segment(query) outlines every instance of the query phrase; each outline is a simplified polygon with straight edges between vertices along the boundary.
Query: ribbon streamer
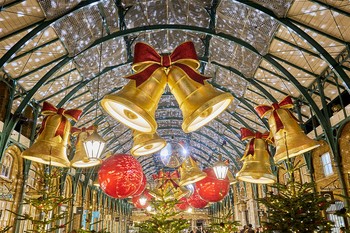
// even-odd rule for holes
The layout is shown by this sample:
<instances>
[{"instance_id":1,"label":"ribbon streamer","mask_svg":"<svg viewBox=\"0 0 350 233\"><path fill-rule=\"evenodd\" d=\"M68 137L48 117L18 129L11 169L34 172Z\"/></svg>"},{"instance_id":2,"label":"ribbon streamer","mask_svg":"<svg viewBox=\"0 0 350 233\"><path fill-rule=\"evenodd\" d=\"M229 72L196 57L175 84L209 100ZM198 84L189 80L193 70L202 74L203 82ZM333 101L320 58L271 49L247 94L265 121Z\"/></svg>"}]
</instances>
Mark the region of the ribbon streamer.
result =
<instances>
[{"instance_id":1,"label":"ribbon streamer","mask_svg":"<svg viewBox=\"0 0 350 233\"><path fill-rule=\"evenodd\" d=\"M65 126L67 122L68 119L73 119L71 120L77 121L79 118L82 112L81 110L75 109L66 110L62 108L57 108L51 104L47 102L44 102L41 114L45 116L43 120L42 125L39 131L39 134L44 130L48 119L52 116L57 115L61 115L61 121L57 129L56 128L55 136L59 136L63 137L64 133Z\"/></svg>"},{"instance_id":2,"label":"ribbon streamer","mask_svg":"<svg viewBox=\"0 0 350 233\"><path fill-rule=\"evenodd\" d=\"M278 103L273 103L271 106L267 105L260 105L256 107L255 108L256 111L261 118L266 117L264 116L271 112L276 124L276 133L280 130L284 128L283 122L282 121L277 113L276 109L283 109L289 113L292 118L294 118L298 123L298 121L295 117L289 110L289 109L293 108L293 102L291 97L290 96L286 96L283 100Z\"/></svg>"},{"instance_id":3,"label":"ribbon streamer","mask_svg":"<svg viewBox=\"0 0 350 233\"><path fill-rule=\"evenodd\" d=\"M258 131L254 132L249 129L245 128L241 128L240 130L241 134L241 139L242 141L250 139L248 147L248 153L247 151L246 155L254 155L255 150L254 149L255 139L262 139L266 142L268 143L272 143L272 142L269 138L269 132L262 133ZM266 143L266 147L267 149L267 145Z\"/></svg>"},{"instance_id":4,"label":"ribbon streamer","mask_svg":"<svg viewBox=\"0 0 350 233\"><path fill-rule=\"evenodd\" d=\"M149 45L140 42L135 45L134 59L132 68L136 73L132 75L125 77L136 81L136 86L140 85L144 82L158 69L171 69L172 66L175 66L183 70L189 77L195 81L204 85L204 80L210 78L202 75L196 70L199 68L199 63L195 48L193 43L189 41L182 44L175 48L173 52L169 55L160 56L154 48Z\"/></svg>"}]
</instances>

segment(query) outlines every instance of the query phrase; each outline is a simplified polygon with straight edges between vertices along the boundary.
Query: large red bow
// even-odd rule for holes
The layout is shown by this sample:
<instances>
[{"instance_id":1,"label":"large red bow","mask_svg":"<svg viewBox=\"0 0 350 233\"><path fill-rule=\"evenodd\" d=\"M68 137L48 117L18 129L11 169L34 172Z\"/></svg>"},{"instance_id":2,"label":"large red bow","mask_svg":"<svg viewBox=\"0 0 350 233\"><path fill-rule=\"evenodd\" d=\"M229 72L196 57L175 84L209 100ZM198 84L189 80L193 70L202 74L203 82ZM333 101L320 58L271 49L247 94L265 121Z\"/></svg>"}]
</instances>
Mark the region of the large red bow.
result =
<instances>
[{"instance_id":1,"label":"large red bow","mask_svg":"<svg viewBox=\"0 0 350 233\"><path fill-rule=\"evenodd\" d=\"M165 183L171 182L172 184L175 188L179 187L179 185L173 180L175 179L179 179L179 175L178 171L174 171L170 173L171 172L163 172L162 170L157 174L159 175L155 174L152 175L153 179L157 180L161 180L162 184L161 184L160 188L162 188L167 184Z\"/></svg>"},{"instance_id":2,"label":"large red bow","mask_svg":"<svg viewBox=\"0 0 350 233\"><path fill-rule=\"evenodd\" d=\"M59 135L59 136L63 137L64 133L65 126L68 118L73 120L76 121L78 120L82 112L82 110L74 109L66 110L62 108L57 108L51 104L47 102L44 102L41 114L45 116L42 123L41 129L39 130L39 134L44 130L48 117L55 115L61 115L61 121L57 129L56 130L55 136Z\"/></svg>"},{"instance_id":3,"label":"large red bow","mask_svg":"<svg viewBox=\"0 0 350 233\"><path fill-rule=\"evenodd\" d=\"M289 112L292 117L297 121L299 120L295 119L294 115L290 113L289 109L293 108L293 102L291 97L289 96L288 96L278 103L273 103L272 106L266 105L260 105L256 107L255 108L256 111L261 118L265 116L267 114L272 111L273 116L276 124L276 133L281 129L285 128L282 122L282 121L275 110L280 109L284 109Z\"/></svg>"},{"instance_id":4,"label":"large red bow","mask_svg":"<svg viewBox=\"0 0 350 233\"><path fill-rule=\"evenodd\" d=\"M83 132L88 132L86 133L90 134L94 131L95 127L93 124L92 126L86 127L88 128L84 127L82 128L72 127L71 130L72 135L75 136Z\"/></svg>"},{"instance_id":5,"label":"large red bow","mask_svg":"<svg viewBox=\"0 0 350 233\"><path fill-rule=\"evenodd\" d=\"M241 128L240 130L241 134L241 141L251 139L249 142L247 155L254 155L254 147L255 139L262 139L266 142L271 143L271 141L269 138L269 132L262 133L257 131L255 132L254 132L249 129L245 128Z\"/></svg>"},{"instance_id":6,"label":"large red bow","mask_svg":"<svg viewBox=\"0 0 350 233\"><path fill-rule=\"evenodd\" d=\"M132 68L136 73L125 78L136 80L136 86L140 85L148 79L157 69L162 68L168 68L172 66L176 66L184 71L190 78L199 83L204 84L204 80L210 78L200 74L197 70L199 66L199 62L197 56L193 43L189 41L182 44L175 48L173 52L169 55L162 56L157 53L155 49L148 45L140 42L135 45L134 58L133 64Z\"/></svg>"},{"instance_id":7,"label":"large red bow","mask_svg":"<svg viewBox=\"0 0 350 233\"><path fill-rule=\"evenodd\" d=\"M84 132L88 133L87 134L87 135L91 135L94 131L96 127L97 126L93 125L91 126L86 128L86 127L81 128L73 127L71 129L72 136L77 136L77 138L76 142L77 144L80 139L80 134Z\"/></svg>"}]
</instances>

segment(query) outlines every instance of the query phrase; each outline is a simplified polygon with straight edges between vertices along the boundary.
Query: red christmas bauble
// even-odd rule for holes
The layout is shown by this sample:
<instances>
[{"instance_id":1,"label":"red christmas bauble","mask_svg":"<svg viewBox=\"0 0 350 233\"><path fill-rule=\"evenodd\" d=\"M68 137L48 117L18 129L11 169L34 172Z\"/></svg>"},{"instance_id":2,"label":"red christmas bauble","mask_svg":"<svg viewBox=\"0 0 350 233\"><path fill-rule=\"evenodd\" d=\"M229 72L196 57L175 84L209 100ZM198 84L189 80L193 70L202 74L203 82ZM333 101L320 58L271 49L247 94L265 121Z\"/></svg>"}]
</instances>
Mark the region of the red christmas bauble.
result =
<instances>
[{"instance_id":1,"label":"red christmas bauble","mask_svg":"<svg viewBox=\"0 0 350 233\"><path fill-rule=\"evenodd\" d=\"M142 182L140 188L136 191L137 192L133 194L133 196L137 196L142 194L145 190L147 182L147 179L145 175L144 176L144 172L143 175Z\"/></svg>"},{"instance_id":2,"label":"red christmas bauble","mask_svg":"<svg viewBox=\"0 0 350 233\"><path fill-rule=\"evenodd\" d=\"M143 173L141 164L136 160L133 156L124 154L116 154L104 160L102 164L98 173L98 178L101 189L108 195L112 197L121 199L126 198L133 195L140 187L142 183Z\"/></svg>"},{"instance_id":3,"label":"red christmas bauble","mask_svg":"<svg viewBox=\"0 0 350 233\"><path fill-rule=\"evenodd\" d=\"M187 201L187 198L183 197L179 200L179 202L180 203L176 204L176 208L182 211L184 211L188 209L189 205Z\"/></svg>"},{"instance_id":4,"label":"red christmas bauble","mask_svg":"<svg viewBox=\"0 0 350 233\"><path fill-rule=\"evenodd\" d=\"M188 204L191 206L195 208L199 208L200 209L205 207L208 203L208 202L204 200L199 196L196 188L195 188L193 193L187 200Z\"/></svg>"},{"instance_id":5,"label":"red christmas bauble","mask_svg":"<svg viewBox=\"0 0 350 233\"><path fill-rule=\"evenodd\" d=\"M230 183L228 178L227 177L223 180L221 180L217 179L213 169L212 168L208 168L204 170L203 170L207 175L207 177L197 182L196 183L196 188L199 195L202 199L207 201L210 202L217 202L221 200L228 194L230 187Z\"/></svg>"},{"instance_id":6,"label":"red christmas bauble","mask_svg":"<svg viewBox=\"0 0 350 233\"><path fill-rule=\"evenodd\" d=\"M149 193L147 189L140 195L136 196L134 196L132 197L132 201L135 207L141 209L145 208L149 205L149 201L153 198ZM146 197L147 200L145 204L143 206L140 202L140 199L142 196Z\"/></svg>"}]
</instances>

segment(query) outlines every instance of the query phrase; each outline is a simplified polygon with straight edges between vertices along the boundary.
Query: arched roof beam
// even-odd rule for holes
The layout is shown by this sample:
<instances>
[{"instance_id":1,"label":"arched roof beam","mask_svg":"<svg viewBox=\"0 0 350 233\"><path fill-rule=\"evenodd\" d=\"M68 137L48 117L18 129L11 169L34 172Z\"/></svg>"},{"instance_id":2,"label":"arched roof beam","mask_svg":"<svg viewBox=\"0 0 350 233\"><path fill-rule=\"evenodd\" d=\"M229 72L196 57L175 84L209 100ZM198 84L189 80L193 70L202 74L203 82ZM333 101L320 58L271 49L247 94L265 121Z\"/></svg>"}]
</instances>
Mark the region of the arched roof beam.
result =
<instances>
[{"instance_id":1,"label":"arched roof beam","mask_svg":"<svg viewBox=\"0 0 350 233\"><path fill-rule=\"evenodd\" d=\"M308 94L303 88L304 88L285 68L278 63L278 65L274 65L276 63L271 63L271 58L268 54L263 56L252 46L246 42L238 38L222 33L217 33L209 29L185 25L150 25L152 26L134 28L123 31L116 32L101 38L97 40L90 46L81 52L93 47L98 44L110 39L117 37L142 31L148 31L158 29L174 29L189 30L206 33L226 39L234 42L257 54L265 59L269 62L288 77L292 77L295 81L295 85L298 89L302 88L303 93ZM39 88L41 86L46 83L46 82L51 76L54 73L62 66L67 63L71 59L65 58L51 69L48 73L44 75L32 89L28 92L26 96L17 109L15 113L19 116L23 112L24 108ZM6 144L10 133L13 129L19 118L17 117L11 119L11 122L7 126L5 131L5 135L0 146ZM241 102L247 106L253 112L257 114L252 106L243 98L238 98ZM313 103L312 108L317 107L317 105ZM313 101L309 95L309 100ZM267 124L265 118L263 122ZM314 110L317 113L318 108Z\"/></svg>"},{"instance_id":2,"label":"arched roof beam","mask_svg":"<svg viewBox=\"0 0 350 233\"><path fill-rule=\"evenodd\" d=\"M241 153L237 150L236 149L236 145L235 145L230 141L225 140L225 137L224 139L223 134L221 134L214 128L208 125L206 125L203 127L213 132L219 137L223 140L230 144L232 147L232 149L236 150L237 153ZM160 121L167 120L177 120L179 121L183 119L181 118L172 117L170 118L165 118L160 120ZM241 143L241 141L238 141L232 138L225 135L227 138L238 143ZM218 120L216 121L225 127L227 127L227 125L223 124L221 120ZM235 132L230 130L234 135L236 135ZM209 140L212 141L214 140Z\"/></svg>"},{"instance_id":3,"label":"arched roof beam","mask_svg":"<svg viewBox=\"0 0 350 233\"><path fill-rule=\"evenodd\" d=\"M5 63L9 61L13 55L17 53L25 44L27 42L34 38L37 34L48 27L53 23L63 18L71 13L76 11L84 7L96 2L99 2L99 0L88 0L80 2L77 6L76 6L64 14L56 18L49 20L41 22L32 30L28 33L14 45L1 57L0 62L0 67L4 67ZM17 31L12 34L16 34L19 32ZM5 38L0 38L0 40L3 39ZM31 24L30 29L32 26ZM8 37L9 35L5 36Z\"/></svg>"},{"instance_id":4,"label":"arched roof beam","mask_svg":"<svg viewBox=\"0 0 350 233\"><path fill-rule=\"evenodd\" d=\"M293 21L287 18L278 18L274 13L274 12L269 9L262 6L251 1L241 0L236 0L236 1L241 3L254 9L264 13L273 18L280 23L286 27L294 31L299 37L303 39L318 52L323 59L323 60L327 62L328 66L333 69L333 70L337 76L339 78L345 83L348 88L350 88L350 79L339 64L321 45L304 31L295 24L294 25ZM347 44L344 41L343 44Z\"/></svg>"},{"instance_id":5,"label":"arched roof beam","mask_svg":"<svg viewBox=\"0 0 350 233\"><path fill-rule=\"evenodd\" d=\"M311 0L309 1L314 2L322 6L323 6L332 11L334 11L338 13L342 14L348 17L350 17L350 13L335 7L328 4L327 5L327 1L325 2L324 2L317 0Z\"/></svg>"},{"instance_id":6,"label":"arched roof beam","mask_svg":"<svg viewBox=\"0 0 350 233\"><path fill-rule=\"evenodd\" d=\"M196 134L200 136L200 137L204 137L209 140L211 141L219 147L222 147L222 148L227 156L229 158L235 161L233 157L231 156L229 151L228 151L217 142L208 136L196 131L191 133ZM217 151L215 150L204 143L197 140L193 138L189 139L192 140L203 145L204 146L209 150L213 152L213 153ZM126 140L123 144L117 145L119 146L115 148L114 152L118 150L119 149L124 148L122 147L130 141ZM158 130L163 130L170 129L170 127L159 127ZM129 131L127 130L123 132L119 137ZM236 148L232 148L238 153L240 153Z\"/></svg>"}]
</instances>

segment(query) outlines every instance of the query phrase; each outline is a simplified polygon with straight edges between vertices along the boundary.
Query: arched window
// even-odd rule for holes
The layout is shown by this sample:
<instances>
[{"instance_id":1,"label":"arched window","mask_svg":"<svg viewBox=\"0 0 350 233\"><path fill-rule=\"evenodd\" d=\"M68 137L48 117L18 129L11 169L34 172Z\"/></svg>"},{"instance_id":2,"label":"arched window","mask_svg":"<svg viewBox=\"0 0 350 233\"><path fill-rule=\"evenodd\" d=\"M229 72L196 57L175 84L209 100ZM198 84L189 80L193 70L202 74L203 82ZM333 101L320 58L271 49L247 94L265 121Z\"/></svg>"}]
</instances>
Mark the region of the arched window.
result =
<instances>
[{"instance_id":1,"label":"arched window","mask_svg":"<svg viewBox=\"0 0 350 233\"><path fill-rule=\"evenodd\" d=\"M10 178L11 171L13 162L13 157L9 154L6 153L1 164L1 171L0 176L6 178Z\"/></svg>"},{"instance_id":2,"label":"arched window","mask_svg":"<svg viewBox=\"0 0 350 233\"><path fill-rule=\"evenodd\" d=\"M37 170L35 166L32 164L31 163L28 173L27 185L33 188L35 188L35 184L36 184L35 180L36 176L36 170Z\"/></svg>"}]
</instances>

